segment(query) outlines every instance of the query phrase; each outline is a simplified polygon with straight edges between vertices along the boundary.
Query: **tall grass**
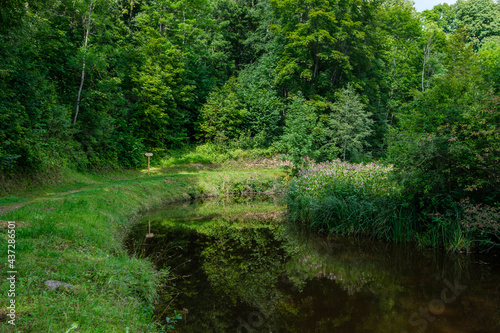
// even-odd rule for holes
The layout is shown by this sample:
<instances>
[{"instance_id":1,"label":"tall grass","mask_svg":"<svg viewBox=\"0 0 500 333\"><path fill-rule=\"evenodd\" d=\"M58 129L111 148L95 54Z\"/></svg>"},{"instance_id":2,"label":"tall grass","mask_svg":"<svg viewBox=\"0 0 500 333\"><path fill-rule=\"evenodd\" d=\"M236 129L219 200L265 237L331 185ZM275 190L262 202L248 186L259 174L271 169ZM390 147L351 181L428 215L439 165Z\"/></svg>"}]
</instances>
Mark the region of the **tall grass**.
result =
<instances>
[{"instance_id":1,"label":"tall grass","mask_svg":"<svg viewBox=\"0 0 500 333\"><path fill-rule=\"evenodd\" d=\"M360 234L373 236L377 238L389 240L406 241L411 239L414 232L414 213L411 208L403 204L401 196L401 188L388 177L393 166L384 166L372 163L368 164L354 164L338 161L317 164L308 169L300 171L297 177L290 182L286 196L290 218L296 221L302 221L313 229L344 234Z\"/></svg>"},{"instance_id":2,"label":"tall grass","mask_svg":"<svg viewBox=\"0 0 500 333\"><path fill-rule=\"evenodd\" d=\"M301 170L296 177L289 182L286 197L289 215L292 221L300 221L315 230L346 234L360 234L393 241L414 241L423 246L442 246L451 251L488 250L500 244L500 208L473 204L466 199L444 212L439 212L427 207L420 207L412 202L410 193L392 177L393 167L373 163L365 164L353 164L337 160L314 165L308 169Z\"/></svg>"}]
</instances>

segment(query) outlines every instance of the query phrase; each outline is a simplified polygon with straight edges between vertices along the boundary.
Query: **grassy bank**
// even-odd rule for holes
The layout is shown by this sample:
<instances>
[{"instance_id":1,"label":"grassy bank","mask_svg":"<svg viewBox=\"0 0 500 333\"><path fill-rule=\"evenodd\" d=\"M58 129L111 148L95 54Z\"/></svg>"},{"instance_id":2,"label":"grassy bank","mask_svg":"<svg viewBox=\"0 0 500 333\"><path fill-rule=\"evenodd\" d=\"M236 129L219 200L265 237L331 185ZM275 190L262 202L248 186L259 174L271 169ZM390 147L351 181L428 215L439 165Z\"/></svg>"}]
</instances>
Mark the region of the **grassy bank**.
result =
<instances>
[{"instance_id":1,"label":"grassy bank","mask_svg":"<svg viewBox=\"0 0 500 333\"><path fill-rule=\"evenodd\" d=\"M16 255L15 259L16 281L16 326L9 325L6 311L7 303L3 302L0 312L0 332L124 332L154 332L162 329L152 319L154 305L157 298L157 288L168 275L168 271L156 271L151 263L140 258L129 258L123 246L123 238L129 229L134 217L144 211L167 202L182 200L204 195L217 195L236 192L276 190L282 172L272 168L243 166L239 168L209 167L200 165L164 168L154 168L149 176L143 170L101 175L71 174L55 188L39 189L35 192L26 191L16 196L3 197L4 208L0 219L4 221L15 221ZM8 300L7 259L3 254L1 293L3 300ZM74 288L50 290L43 283L48 280L56 280L71 284ZM7 248L8 241L7 224L2 221L0 242Z\"/></svg>"}]
</instances>

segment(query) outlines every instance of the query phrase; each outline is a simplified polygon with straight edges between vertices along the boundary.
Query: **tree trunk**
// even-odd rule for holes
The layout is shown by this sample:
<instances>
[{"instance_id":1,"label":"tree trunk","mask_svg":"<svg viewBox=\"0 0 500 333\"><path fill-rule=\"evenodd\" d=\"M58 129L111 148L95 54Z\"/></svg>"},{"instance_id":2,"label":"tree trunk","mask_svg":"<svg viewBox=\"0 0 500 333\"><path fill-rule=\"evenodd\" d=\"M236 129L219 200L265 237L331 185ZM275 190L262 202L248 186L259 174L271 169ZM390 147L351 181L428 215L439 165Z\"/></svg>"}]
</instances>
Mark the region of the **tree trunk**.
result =
<instances>
[{"instance_id":1,"label":"tree trunk","mask_svg":"<svg viewBox=\"0 0 500 333\"><path fill-rule=\"evenodd\" d=\"M429 36L429 38L426 45L424 45L424 55L422 73L422 92L426 91L425 90L425 69L427 61L430 57L430 54L432 50L432 39L433 35L432 32Z\"/></svg>"},{"instance_id":2,"label":"tree trunk","mask_svg":"<svg viewBox=\"0 0 500 333\"><path fill-rule=\"evenodd\" d=\"M421 78L422 82L421 84L422 88L422 92L424 92L424 87L425 75L425 71L426 61L425 46L424 48L424 57L423 61L422 76L422 80Z\"/></svg>"},{"instance_id":3,"label":"tree trunk","mask_svg":"<svg viewBox=\"0 0 500 333\"><path fill-rule=\"evenodd\" d=\"M89 5L89 13L88 18L85 23L85 19L84 18L84 23L86 26L84 37L84 52L82 68L81 80L77 97L76 108L75 115L73 121L73 125L75 125L77 120L81 98L81 94L84 83L85 75L86 59L87 53L88 37L90 29L91 21L91 15L95 5L95 2L91 2Z\"/></svg>"},{"instance_id":4,"label":"tree trunk","mask_svg":"<svg viewBox=\"0 0 500 333\"><path fill-rule=\"evenodd\" d=\"M346 157L347 141L348 140L345 140L343 150L343 160L345 163Z\"/></svg>"}]
</instances>

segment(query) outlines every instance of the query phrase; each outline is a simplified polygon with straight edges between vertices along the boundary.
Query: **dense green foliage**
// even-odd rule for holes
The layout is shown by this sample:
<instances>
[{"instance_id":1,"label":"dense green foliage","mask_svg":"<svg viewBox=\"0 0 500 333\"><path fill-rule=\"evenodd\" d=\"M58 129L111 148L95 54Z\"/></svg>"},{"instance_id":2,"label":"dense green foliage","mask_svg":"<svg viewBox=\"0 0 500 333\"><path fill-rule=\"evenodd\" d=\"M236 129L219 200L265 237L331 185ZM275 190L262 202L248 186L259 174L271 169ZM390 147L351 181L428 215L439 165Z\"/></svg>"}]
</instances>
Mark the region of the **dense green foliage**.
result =
<instances>
[{"instance_id":1,"label":"dense green foliage","mask_svg":"<svg viewBox=\"0 0 500 333\"><path fill-rule=\"evenodd\" d=\"M340 237L333 235L315 235L281 219L283 206L278 198L259 195L210 198L190 202L176 203L148 213L139 220L131 234L130 241L138 252L152 259L158 267L176 267L171 270L173 277L163 289L162 298L156 312L160 320L181 308L188 319L179 322L175 329L180 332L283 332L359 332L385 333L392 331L410 332L416 328L408 320L408 308L418 308L428 297L430 288L437 294L444 287L435 281L459 274L467 289L474 287L475 293L490 294L497 281L488 264L474 265L475 257L423 250L410 245L389 244L360 237ZM461 320L446 320L445 330L457 331L464 327L480 327L485 331L498 328L498 294L488 298L490 306L484 306L484 297L475 297L474 310L477 316L462 316ZM359 171L374 171L376 179L391 169L371 165L357 166ZM149 220L156 236L150 240L143 237ZM488 273L488 283L479 277ZM358 312L353 310L367 307L371 310ZM406 303L398 301L408 294ZM387 183L371 180L371 184ZM344 162L342 172L349 166ZM447 319L444 313L440 319Z\"/></svg>"},{"instance_id":2,"label":"dense green foliage","mask_svg":"<svg viewBox=\"0 0 500 333\"><path fill-rule=\"evenodd\" d=\"M0 182L44 173L55 174L63 169L96 170L143 166L145 151L154 152L154 164L181 147L202 146L188 158L195 162L211 162L210 154L242 156L241 150L252 150L251 155L280 155L292 162L294 172L310 163L338 159L356 162L386 158L395 166L407 203L421 212L421 222L431 228L437 223L436 214L452 215L464 210L460 202L468 197L473 204L497 205L500 199L498 166L499 158L500 6L492 0L460 0L454 5L443 4L419 14L408 0L315 0L306 2L294 0L260 0L246 1L224 0L143 0L129 1L107 0L8 1L0 6Z\"/></svg>"},{"instance_id":3,"label":"dense green foliage","mask_svg":"<svg viewBox=\"0 0 500 333\"><path fill-rule=\"evenodd\" d=\"M0 10L0 168L4 176L68 167L82 170L139 166L142 162L141 156L146 150L162 155L174 149L197 142L212 142L223 148L269 148L292 156L297 166L301 164L297 158L307 156L322 160L337 158L358 159L369 156L384 157L389 140L389 130L411 109L402 107L419 98L413 91L430 89L436 80L455 67L455 57L446 45L458 33L473 46L474 51L489 67L482 75L491 82L498 82L498 66L494 57L499 35L498 5L491 0L460 1L455 5L439 5L420 14L406 1L370 1L346 0L301 2L292 0L252 1L216 0L181 1L173 0L145 0L125 2L113 0L46 1L7 1ZM298 103L307 103L317 119L312 126L312 137L299 139L310 142L294 153L289 145ZM357 102L351 105L345 102L345 91Z\"/></svg>"},{"instance_id":4,"label":"dense green foliage","mask_svg":"<svg viewBox=\"0 0 500 333\"><path fill-rule=\"evenodd\" d=\"M135 213L164 201L208 195L277 190L279 171L237 172L229 160L245 159L239 167L252 169L256 164L291 167L293 174L286 174L289 217L316 229L344 234L357 233L394 241L416 241L423 245L444 245L447 249L463 251L489 248L500 245L500 4L492 0L460 0L454 5L441 5L419 14L408 0L24 0L0 1L0 204L19 209L0 211L3 219L20 221L19 238L20 269L27 273L19 279L20 325L31 331L67 330L76 321L84 332L122 331L129 322L134 331L155 331L151 319L159 277L150 263L129 258L122 246L123 222ZM79 193L67 193L27 202L17 190L23 187L30 191L42 184L64 180L68 172L106 171L130 167L134 179L84 181ZM81 287L73 292L48 294L41 279L49 275ZM153 167L176 167L189 175L165 173L156 168L150 178L137 169L145 166L144 152L153 152ZM222 270L215 259L206 266L223 285L241 278L234 270ZM200 171L200 164L225 164L221 172ZM225 250L222 243L214 243L205 256ZM232 230L222 227L211 232L233 237ZM305 265L300 271L305 280L310 273ZM259 295L248 288L246 296ZM176 165L194 163L192 167Z\"/></svg>"}]
</instances>

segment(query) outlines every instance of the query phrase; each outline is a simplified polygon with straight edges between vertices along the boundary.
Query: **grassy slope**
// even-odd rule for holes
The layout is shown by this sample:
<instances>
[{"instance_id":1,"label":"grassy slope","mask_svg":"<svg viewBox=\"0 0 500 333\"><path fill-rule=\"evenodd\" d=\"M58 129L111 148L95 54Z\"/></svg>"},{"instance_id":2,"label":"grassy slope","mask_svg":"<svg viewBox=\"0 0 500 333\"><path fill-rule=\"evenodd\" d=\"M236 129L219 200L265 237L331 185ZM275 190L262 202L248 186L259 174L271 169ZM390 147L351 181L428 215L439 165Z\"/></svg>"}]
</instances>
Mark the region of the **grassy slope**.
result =
<instances>
[{"instance_id":1,"label":"grassy slope","mask_svg":"<svg viewBox=\"0 0 500 333\"><path fill-rule=\"evenodd\" d=\"M6 301L0 307L0 332L66 332L75 322L79 328L70 332L125 332L127 327L133 332L154 332L158 329L152 321L152 312L156 296L157 286L166 275L156 271L150 262L137 258L129 258L123 246L123 237L137 214L160 204L201 195L215 195L248 189L264 190L272 188L281 173L275 169L235 169L227 170L207 169L194 166L156 170L149 176L142 171L134 171L106 176L70 175L64 187L50 190L41 190L3 199L3 203L18 207L0 215L0 219L6 221L16 221L16 268L18 272L16 286L16 327L9 326L5 317ZM78 289L48 291L43 282L47 280L57 280L74 285ZM6 280L7 264L5 250L3 254L0 289L3 300L7 300L8 286ZM7 229L0 229L0 244L7 249Z\"/></svg>"}]
</instances>

